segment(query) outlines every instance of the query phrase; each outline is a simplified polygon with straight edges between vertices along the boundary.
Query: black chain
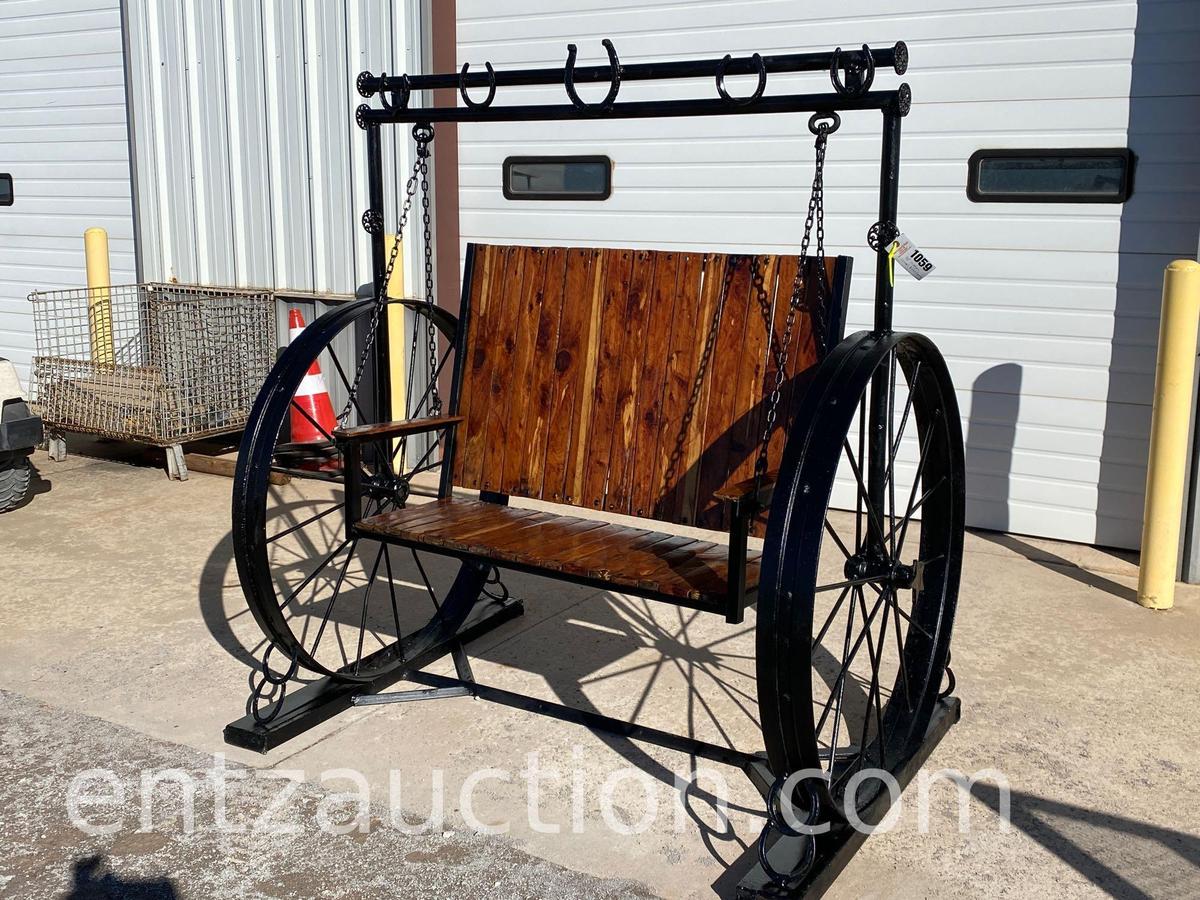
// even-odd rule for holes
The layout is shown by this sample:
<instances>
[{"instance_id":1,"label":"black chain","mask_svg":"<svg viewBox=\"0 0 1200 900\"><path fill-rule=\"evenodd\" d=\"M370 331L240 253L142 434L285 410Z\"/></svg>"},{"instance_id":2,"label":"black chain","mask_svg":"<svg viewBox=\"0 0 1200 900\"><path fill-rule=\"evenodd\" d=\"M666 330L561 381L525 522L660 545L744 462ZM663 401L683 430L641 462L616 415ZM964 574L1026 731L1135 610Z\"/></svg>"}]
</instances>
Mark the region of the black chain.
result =
<instances>
[{"instance_id":1,"label":"black chain","mask_svg":"<svg viewBox=\"0 0 1200 900\"><path fill-rule=\"evenodd\" d=\"M405 197L383 277L377 292L366 336L345 406L338 417L339 424L345 424L355 403L357 393L374 345L382 314L387 304L387 290L400 250L404 232L418 185L422 192L422 213L424 226L426 301L432 313L433 299L432 249L429 192L429 167L430 145L435 134L430 125L416 125L412 131L417 144L414 166L405 186ZM427 314L431 357L431 379L436 367L436 337L432 316ZM435 380L431 394L435 411L440 411L441 403Z\"/></svg>"},{"instance_id":2,"label":"black chain","mask_svg":"<svg viewBox=\"0 0 1200 900\"><path fill-rule=\"evenodd\" d=\"M776 351L776 372L767 408L758 457L755 464L755 483L760 485L768 466L769 445L776 425L794 326L800 309L807 306L816 332L815 337L819 346L823 348L825 341L822 312L825 291L823 174L828 136L832 129L827 122L820 122L816 127L815 156L815 169L801 244L797 272L794 280L781 344ZM809 249L814 226L816 233L816 256L820 264L817 304L809 303L806 274ZM760 294L760 303L765 302L765 289L761 275L753 282ZM766 324L769 330L773 328L773 321Z\"/></svg>"},{"instance_id":3,"label":"black chain","mask_svg":"<svg viewBox=\"0 0 1200 900\"><path fill-rule=\"evenodd\" d=\"M441 414L442 404L437 382L438 356L438 339L433 317L434 295L433 238L431 226L429 178L427 163L422 169L421 191L422 195L423 246L424 264L427 340L429 357L430 405L433 417ZM428 143L424 147L426 158L428 155ZM422 151L422 146L418 144L418 157ZM429 126L429 134L432 139L432 126Z\"/></svg>"}]
</instances>

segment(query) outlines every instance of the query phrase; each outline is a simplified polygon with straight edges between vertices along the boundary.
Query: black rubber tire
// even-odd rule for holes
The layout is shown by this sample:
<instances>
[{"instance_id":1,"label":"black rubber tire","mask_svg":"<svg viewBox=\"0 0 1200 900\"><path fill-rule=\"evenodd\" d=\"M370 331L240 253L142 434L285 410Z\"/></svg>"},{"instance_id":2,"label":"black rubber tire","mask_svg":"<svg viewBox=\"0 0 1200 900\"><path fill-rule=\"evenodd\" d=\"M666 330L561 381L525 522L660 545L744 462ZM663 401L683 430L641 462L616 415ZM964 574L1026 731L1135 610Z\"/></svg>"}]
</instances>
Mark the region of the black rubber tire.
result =
<instances>
[{"instance_id":1,"label":"black rubber tire","mask_svg":"<svg viewBox=\"0 0 1200 900\"><path fill-rule=\"evenodd\" d=\"M14 460L0 468L0 513L9 512L22 504L26 497L31 483L32 469L27 458L21 457Z\"/></svg>"}]
</instances>

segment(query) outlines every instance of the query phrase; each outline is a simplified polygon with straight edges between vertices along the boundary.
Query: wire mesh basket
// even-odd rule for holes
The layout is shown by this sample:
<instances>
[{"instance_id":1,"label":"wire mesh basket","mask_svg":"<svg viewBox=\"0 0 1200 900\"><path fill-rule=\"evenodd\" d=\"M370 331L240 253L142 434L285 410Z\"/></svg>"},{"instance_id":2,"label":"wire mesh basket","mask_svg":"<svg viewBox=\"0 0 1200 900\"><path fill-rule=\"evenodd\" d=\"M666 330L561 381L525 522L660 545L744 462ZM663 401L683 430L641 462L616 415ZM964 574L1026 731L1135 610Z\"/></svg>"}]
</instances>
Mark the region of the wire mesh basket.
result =
<instances>
[{"instance_id":1,"label":"wire mesh basket","mask_svg":"<svg viewBox=\"0 0 1200 900\"><path fill-rule=\"evenodd\" d=\"M167 446L240 429L245 423L252 404L273 363L277 346L274 298L270 292L171 284L150 283L106 288L50 291L31 293L37 352L32 367L34 398L48 427Z\"/></svg>"}]
</instances>

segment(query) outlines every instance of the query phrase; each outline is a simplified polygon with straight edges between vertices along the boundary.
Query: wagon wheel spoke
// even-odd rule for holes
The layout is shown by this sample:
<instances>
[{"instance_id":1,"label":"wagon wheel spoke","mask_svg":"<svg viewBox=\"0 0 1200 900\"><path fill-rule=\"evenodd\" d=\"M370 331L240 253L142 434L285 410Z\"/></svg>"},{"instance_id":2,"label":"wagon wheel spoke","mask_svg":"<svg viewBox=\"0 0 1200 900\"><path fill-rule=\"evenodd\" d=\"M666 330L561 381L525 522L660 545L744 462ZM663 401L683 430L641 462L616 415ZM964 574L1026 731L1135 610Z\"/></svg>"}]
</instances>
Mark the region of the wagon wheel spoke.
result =
<instances>
[{"instance_id":1,"label":"wagon wheel spoke","mask_svg":"<svg viewBox=\"0 0 1200 900\"><path fill-rule=\"evenodd\" d=\"M365 518L404 507L412 472L437 469L440 441L422 444L416 467L396 464L397 442L384 435L364 443L360 469L350 474L332 439L336 429L296 397L314 363L323 366L330 384L350 393L349 407L359 426L377 423L373 404L351 390L365 361L347 357L345 349L370 325L377 307L361 302L338 307L306 326L306 339L285 349L271 372L247 428L234 494L235 553L240 571L253 573L242 585L269 642L291 651L300 667L342 681L368 681L404 665L406 659L426 652L458 632L484 586L486 573L444 557L397 555L381 542L361 543L346 531L343 491L346 475L361 476ZM440 356L433 370L440 375L454 355L453 319L441 316L433 324L442 331ZM432 389L420 371L408 394L408 408L416 416L429 410ZM306 444L290 441L290 423L304 424L314 440ZM290 487L269 484L272 470L291 475ZM416 319L422 339L426 334L424 313L418 309Z\"/></svg>"},{"instance_id":2,"label":"wagon wheel spoke","mask_svg":"<svg viewBox=\"0 0 1200 900\"><path fill-rule=\"evenodd\" d=\"M342 509L343 505L340 503L334 503L333 505L294 525L282 531L272 535L266 538L267 543L272 543L279 540L304 528L311 524L324 518L329 515Z\"/></svg>"},{"instance_id":3,"label":"wagon wheel spoke","mask_svg":"<svg viewBox=\"0 0 1200 900\"><path fill-rule=\"evenodd\" d=\"M953 484L961 484L962 456L954 395L942 363L923 338L894 337L891 345L878 349L875 364L855 371L853 387L838 387L844 368L810 389L836 398L838 431L830 433L827 421L804 422L806 445L797 471L786 473L796 528L789 529L777 547L764 546L764 570L800 573L802 583L788 586L790 601L811 604L806 621L810 656L799 677L787 674L796 646L794 637L767 638L779 675L760 664L757 670L768 754L790 760L794 771L816 756L827 775L824 789L828 803L866 801L866 787L853 798L843 796L852 775L874 765L894 774L925 735L943 670L932 663L948 644L950 628L942 612L957 590L957 567L944 563L961 549L962 524ZM759 621L784 622L773 595L761 595ZM785 715L796 692L812 707L790 723ZM843 506L844 514L825 507L810 514L805 505L813 495ZM782 709L776 731L765 711ZM880 338L864 337L861 350L869 350ZM874 424L867 408L876 410Z\"/></svg>"}]
</instances>

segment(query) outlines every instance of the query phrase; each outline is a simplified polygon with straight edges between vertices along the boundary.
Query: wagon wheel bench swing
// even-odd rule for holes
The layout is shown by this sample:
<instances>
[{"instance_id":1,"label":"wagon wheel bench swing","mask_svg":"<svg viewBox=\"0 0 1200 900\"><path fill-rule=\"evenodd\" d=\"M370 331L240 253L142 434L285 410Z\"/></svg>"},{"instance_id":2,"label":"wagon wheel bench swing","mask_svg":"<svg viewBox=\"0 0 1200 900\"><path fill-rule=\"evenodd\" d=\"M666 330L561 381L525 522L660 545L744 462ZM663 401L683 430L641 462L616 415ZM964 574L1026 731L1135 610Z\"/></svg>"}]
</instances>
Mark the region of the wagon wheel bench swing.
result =
<instances>
[{"instance_id":1,"label":"wagon wheel bench swing","mask_svg":"<svg viewBox=\"0 0 1200 900\"><path fill-rule=\"evenodd\" d=\"M860 773L883 768L904 786L960 714L948 665L965 527L963 443L954 389L940 353L926 336L893 331L891 258L896 228L901 122L912 102L909 88L873 90L877 71L906 71L907 47L622 65L607 39L608 64L576 67L573 45L564 68L403 76L360 74L358 91L381 105L360 105L355 118L367 134L370 206L362 222L372 237L375 296L336 308L313 323L283 352L255 404L239 455L233 503L234 555L248 604L269 643L244 717L226 727L226 741L263 752L352 706L471 695L742 768L763 795L767 814L756 861L739 884L742 896L816 894L828 887L866 837L846 821L851 805L864 822L880 822L892 801L881 780ZM815 172L798 255L484 245L468 246L458 317L434 304L428 189L429 155L435 124L802 113L815 137ZM765 753L735 750L475 682L463 644L523 611L498 577L505 568L717 614L734 624L756 603L756 679ZM851 259L825 257L823 171L826 148L845 114L868 111L882 115L879 215L867 238L876 254L874 328L843 338ZM424 299L391 301L386 294L400 242L385 253L382 126L412 123L417 152L395 231L402 235L419 190L424 229ZM315 362L349 394L335 429L316 443L291 442L287 425L297 390ZM392 421L387 306L403 305L414 331L406 372L407 421ZM714 78L717 96L696 99L617 101L625 81ZM499 87L564 84L570 103L492 105ZM834 86L828 93L766 95L769 75L823 71ZM465 106L410 109L412 92L457 87ZM408 504L412 476L441 468L436 500ZM279 470L322 499L288 502L268 481ZM657 522L726 531L727 544L667 534ZM638 528L572 514L571 507L637 516ZM395 576L392 552L411 556L420 583ZM725 82L730 75L758 76L753 91L737 97ZM454 679L424 669L448 653L456 665ZM608 84L602 101L580 98L581 83ZM447 406L439 395L439 375L453 372ZM509 506L510 497L546 501L536 509ZM799 824L829 824L828 832L810 837ZM417 689L380 693L403 678ZM313 680L287 692L303 669ZM359 357L345 359L351 335Z\"/></svg>"}]
</instances>

